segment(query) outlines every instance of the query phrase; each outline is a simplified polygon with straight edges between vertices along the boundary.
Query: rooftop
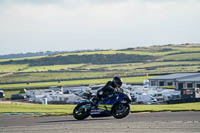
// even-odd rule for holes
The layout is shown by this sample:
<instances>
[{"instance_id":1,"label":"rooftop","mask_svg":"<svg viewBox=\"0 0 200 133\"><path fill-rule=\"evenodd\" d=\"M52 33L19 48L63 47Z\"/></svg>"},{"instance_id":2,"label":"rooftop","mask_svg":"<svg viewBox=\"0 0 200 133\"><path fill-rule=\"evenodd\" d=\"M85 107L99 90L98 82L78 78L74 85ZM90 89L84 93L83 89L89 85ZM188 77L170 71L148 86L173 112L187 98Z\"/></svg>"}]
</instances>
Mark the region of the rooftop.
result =
<instances>
[{"instance_id":1,"label":"rooftop","mask_svg":"<svg viewBox=\"0 0 200 133\"><path fill-rule=\"evenodd\" d=\"M155 80L153 79L158 80L177 80L175 79L179 80L177 79L183 79L194 78L195 75L195 77L198 76L200 77L200 73L176 73L178 74L173 74L165 75L157 77L150 78L150 80Z\"/></svg>"},{"instance_id":2,"label":"rooftop","mask_svg":"<svg viewBox=\"0 0 200 133\"><path fill-rule=\"evenodd\" d=\"M182 82L200 82L200 75L195 76L186 78L177 79L177 81Z\"/></svg>"}]
</instances>

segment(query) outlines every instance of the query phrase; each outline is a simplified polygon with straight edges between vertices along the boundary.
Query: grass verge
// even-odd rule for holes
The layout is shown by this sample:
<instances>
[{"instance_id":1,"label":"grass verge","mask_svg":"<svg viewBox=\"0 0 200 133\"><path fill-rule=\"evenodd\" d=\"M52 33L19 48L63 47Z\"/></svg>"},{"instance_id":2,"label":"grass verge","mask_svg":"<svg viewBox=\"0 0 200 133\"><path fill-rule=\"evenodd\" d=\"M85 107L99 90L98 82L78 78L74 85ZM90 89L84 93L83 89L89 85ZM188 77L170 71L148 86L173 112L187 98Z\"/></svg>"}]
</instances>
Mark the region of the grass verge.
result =
<instances>
[{"instance_id":1,"label":"grass verge","mask_svg":"<svg viewBox=\"0 0 200 133\"><path fill-rule=\"evenodd\" d=\"M32 104L0 104L0 113L30 113L46 115L71 115L75 105L50 105ZM196 102L198 103L188 103L180 104L162 105L131 105L131 111L132 113L137 112L151 112L170 111L200 111L200 102Z\"/></svg>"},{"instance_id":2,"label":"grass verge","mask_svg":"<svg viewBox=\"0 0 200 133\"><path fill-rule=\"evenodd\" d=\"M197 103L189 103L177 104L161 105L132 105L131 108L131 112L154 112L169 111L200 111L200 102L195 102Z\"/></svg>"},{"instance_id":3,"label":"grass verge","mask_svg":"<svg viewBox=\"0 0 200 133\"><path fill-rule=\"evenodd\" d=\"M40 114L49 115L49 114L54 115L67 115L72 114L73 108L74 110L75 105L49 105L33 104L24 104L16 103L18 104L14 103L16 104L0 104L0 113L30 113Z\"/></svg>"}]
</instances>

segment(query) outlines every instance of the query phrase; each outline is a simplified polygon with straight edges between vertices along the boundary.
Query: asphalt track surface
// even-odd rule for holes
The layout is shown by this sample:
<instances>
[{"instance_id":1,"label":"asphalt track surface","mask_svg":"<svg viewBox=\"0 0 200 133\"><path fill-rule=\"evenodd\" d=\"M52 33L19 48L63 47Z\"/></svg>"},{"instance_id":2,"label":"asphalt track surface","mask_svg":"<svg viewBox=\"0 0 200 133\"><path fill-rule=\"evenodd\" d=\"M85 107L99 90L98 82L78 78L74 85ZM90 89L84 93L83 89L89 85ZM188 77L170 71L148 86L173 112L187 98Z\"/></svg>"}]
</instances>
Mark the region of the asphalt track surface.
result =
<instances>
[{"instance_id":1,"label":"asphalt track surface","mask_svg":"<svg viewBox=\"0 0 200 133\"><path fill-rule=\"evenodd\" d=\"M89 117L88 119L81 121L76 120L71 116L43 117L34 117L26 115L12 115L6 116L0 115L0 133L46 133L46 132L51 133L108 133L112 132L117 133L125 133L123 132L132 133L189 133L200 133L200 112L159 112L155 113L135 113L130 115L123 119L115 119L112 117L97 118L93 118Z\"/></svg>"}]
</instances>

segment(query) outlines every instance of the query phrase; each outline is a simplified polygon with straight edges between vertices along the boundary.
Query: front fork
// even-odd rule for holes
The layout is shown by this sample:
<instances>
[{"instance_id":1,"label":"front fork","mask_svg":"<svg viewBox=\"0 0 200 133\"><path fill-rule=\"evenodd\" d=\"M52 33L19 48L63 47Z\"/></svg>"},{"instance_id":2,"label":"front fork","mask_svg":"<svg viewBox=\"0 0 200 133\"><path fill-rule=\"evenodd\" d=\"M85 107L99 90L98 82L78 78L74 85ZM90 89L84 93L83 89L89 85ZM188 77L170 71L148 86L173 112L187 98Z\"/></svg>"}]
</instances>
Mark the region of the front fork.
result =
<instances>
[{"instance_id":1,"label":"front fork","mask_svg":"<svg viewBox=\"0 0 200 133\"><path fill-rule=\"evenodd\" d=\"M84 105L79 108L79 112L86 112L87 110L91 110L92 105L91 104L87 104L85 105Z\"/></svg>"}]
</instances>

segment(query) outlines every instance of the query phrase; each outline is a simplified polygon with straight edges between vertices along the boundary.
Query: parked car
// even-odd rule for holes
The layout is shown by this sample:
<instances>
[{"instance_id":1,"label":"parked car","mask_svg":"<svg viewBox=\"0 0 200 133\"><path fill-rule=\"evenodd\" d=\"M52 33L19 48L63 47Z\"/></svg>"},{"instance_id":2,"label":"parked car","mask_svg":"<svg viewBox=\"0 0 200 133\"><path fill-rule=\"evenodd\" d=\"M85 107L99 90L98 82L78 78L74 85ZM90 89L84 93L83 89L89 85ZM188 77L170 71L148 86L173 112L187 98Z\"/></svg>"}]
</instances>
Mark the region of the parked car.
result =
<instances>
[{"instance_id":1,"label":"parked car","mask_svg":"<svg viewBox=\"0 0 200 133\"><path fill-rule=\"evenodd\" d=\"M0 90L0 98L4 98L5 96L4 91L2 90Z\"/></svg>"},{"instance_id":2,"label":"parked car","mask_svg":"<svg viewBox=\"0 0 200 133\"><path fill-rule=\"evenodd\" d=\"M12 95L11 96L11 100L24 99L25 97L23 95L19 94L14 94Z\"/></svg>"}]
</instances>

